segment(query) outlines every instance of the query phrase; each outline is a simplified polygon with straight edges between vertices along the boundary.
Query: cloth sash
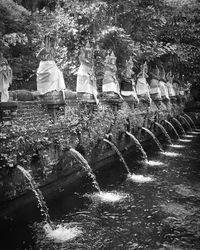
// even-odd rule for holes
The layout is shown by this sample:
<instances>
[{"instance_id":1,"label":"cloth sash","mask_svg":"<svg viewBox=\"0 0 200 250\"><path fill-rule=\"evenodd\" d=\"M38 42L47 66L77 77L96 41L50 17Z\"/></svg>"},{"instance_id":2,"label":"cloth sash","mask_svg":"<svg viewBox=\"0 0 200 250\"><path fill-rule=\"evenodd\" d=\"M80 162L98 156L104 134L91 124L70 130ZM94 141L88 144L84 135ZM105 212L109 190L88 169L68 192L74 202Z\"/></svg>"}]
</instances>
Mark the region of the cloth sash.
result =
<instances>
[{"instance_id":1,"label":"cloth sash","mask_svg":"<svg viewBox=\"0 0 200 250\"><path fill-rule=\"evenodd\" d=\"M55 62L56 61L41 61L39 65L39 67L37 71L37 89L41 95L54 90L60 91L58 90L64 90L65 88L65 84L62 72L59 70Z\"/></svg>"},{"instance_id":2,"label":"cloth sash","mask_svg":"<svg viewBox=\"0 0 200 250\"><path fill-rule=\"evenodd\" d=\"M139 103L139 99L138 99L135 87L135 83L133 79L124 79L121 84L121 94L122 96L126 96L128 97L132 96L135 102L136 101L138 103Z\"/></svg>"},{"instance_id":3,"label":"cloth sash","mask_svg":"<svg viewBox=\"0 0 200 250\"><path fill-rule=\"evenodd\" d=\"M161 93L161 97L164 99L168 99L169 101L169 95L167 86L166 86L164 81L160 80L162 81L159 81L160 89Z\"/></svg>"},{"instance_id":4,"label":"cloth sash","mask_svg":"<svg viewBox=\"0 0 200 250\"><path fill-rule=\"evenodd\" d=\"M149 102L150 104L151 102L150 94L149 90L149 86L146 81L146 79L141 77L142 78L138 78L136 86L136 90L137 94L140 99L143 99Z\"/></svg>"},{"instance_id":5,"label":"cloth sash","mask_svg":"<svg viewBox=\"0 0 200 250\"><path fill-rule=\"evenodd\" d=\"M115 75L116 74L109 71L105 71L103 80L102 91L105 92L112 92L116 93L120 95L120 90L119 83Z\"/></svg>"},{"instance_id":6,"label":"cloth sash","mask_svg":"<svg viewBox=\"0 0 200 250\"><path fill-rule=\"evenodd\" d=\"M76 92L79 93L86 93L94 95L95 100L98 105L97 93L97 90L96 79L92 70L92 68L86 65L81 63L78 70L77 77Z\"/></svg>"},{"instance_id":7,"label":"cloth sash","mask_svg":"<svg viewBox=\"0 0 200 250\"><path fill-rule=\"evenodd\" d=\"M174 89L172 85L172 83L168 82L167 81L166 85L168 89L169 97L175 97L176 95Z\"/></svg>"},{"instance_id":8,"label":"cloth sash","mask_svg":"<svg viewBox=\"0 0 200 250\"><path fill-rule=\"evenodd\" d=\"M9 65L3 65L5 66L0 66L0 86L1 98L1 102L7 102L9 99L9 95L8 90L9 86L12 82L12 70Z\"/></svg>"}]
</instances>

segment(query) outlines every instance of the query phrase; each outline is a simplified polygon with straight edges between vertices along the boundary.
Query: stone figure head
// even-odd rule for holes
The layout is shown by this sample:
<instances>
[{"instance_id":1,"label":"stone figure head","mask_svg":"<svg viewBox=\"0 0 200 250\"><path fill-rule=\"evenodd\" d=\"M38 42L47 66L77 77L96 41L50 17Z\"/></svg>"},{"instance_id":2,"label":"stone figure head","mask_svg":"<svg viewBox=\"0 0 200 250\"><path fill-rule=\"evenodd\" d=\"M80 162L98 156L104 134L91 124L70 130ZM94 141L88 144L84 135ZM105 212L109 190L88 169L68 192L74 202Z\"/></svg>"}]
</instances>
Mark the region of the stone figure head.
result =
<instances>
[{"instance_id":1,"label":"stone figure head","mask_svg":"<svg viewBox=\"0 0 200 250\"><path fill-rule=\"evenodd\" d=\"M116 58L113 51L112 51L109 57L109 63L115 65L116 63Z\"/></svg>"},{"instance_id":2,"label":"stone figure head","mask_svg":"<svg viewBox=\"0 0 200 250\"><path fill-rule=\"evenodd\" d=\"M56 45L56 35L54 34L47 34L46 36L45 34L44 40L44 44L46 49L49 50L55 47Z\"/></svg>"},{"instance_id":3,"label":"stone figure head","mask_svg":"<svg viewBox=\"0 0 200 250\"><path fill-rule=\"evenodd\" d=\"M161 65L161 67L160 76L163 81L166 81L166 75L165 70L163 65Z\"/></svg>"},{"instance_id":4,"label":"stone figure head","mask_svg":"<svg viewBox=\"0 0 200 250\"><path fill-rule=\"evenodd\" d=\"M146 61L145 62L145 63L140 66L140 71L138 75L136 75L140 78L147 78L148 77L147 72L148 74L148 67Z\"/></svg>"},{"instance_id":5,"label":"stone figure head","mask_svg":"<svg viewBox=\"0 0 200 250\"><path fill-rule=\"evenodd\" d=\"M88 40L85 46L85 48L83 48L83 51L85 55L85 57L87 60L91 60L92 59L93 51L90 45L89 41Z\"/></svg>"}]
</instances>

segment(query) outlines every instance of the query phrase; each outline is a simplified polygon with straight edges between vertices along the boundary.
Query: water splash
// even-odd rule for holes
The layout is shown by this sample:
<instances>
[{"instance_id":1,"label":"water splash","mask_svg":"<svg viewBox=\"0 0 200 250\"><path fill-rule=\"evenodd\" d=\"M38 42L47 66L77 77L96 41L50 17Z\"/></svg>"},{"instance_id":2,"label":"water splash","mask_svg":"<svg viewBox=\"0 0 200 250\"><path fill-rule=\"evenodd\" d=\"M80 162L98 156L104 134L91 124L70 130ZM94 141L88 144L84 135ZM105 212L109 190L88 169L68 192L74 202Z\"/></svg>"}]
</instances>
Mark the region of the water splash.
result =
<instances>
[{"instance_id":1,"label":"water splash","mask_svg":"<svg viewBox=\"0 0 200 250\"><path fill-rule=\"evenodd\" d=\"M91 177L93 185L99 193L100 191L101 193L101 190L98 183L96 179L96 177L92 170L87 161L78 151L73 148L70 148L69 151L74 157L81 165L87 173L89 177L90 176Z\"/></svg>"},{"instance_id":2,"label":"water splash","mask_svg":"<svg viewBox=\"0 0 200 250\"><path fill-rule=\"evenodd\" d=\"M133 174L129 176L128 175L128 179L134 182L141 183L151 182L155 180L151 177L149 176L139 175Z\"/></svg>"},{"instance_id":3,"label":"water splash","mask_svg":"<svg viewBox=\"0 0 200 250\"><path fill-rule=\"evenodd\" d=\"M151 161L147 161L146 164L150 166L159 166L163 165L163 163L159 161L155 161L149 160Z\"/></svg>"},{"instance_id":4,"label":"water splash","mask_svg":"<svg viewBox=\"0 0 200 250\"><path fill-rule=\"evenodd\" d=\"M168 124L168 125L174 133L174 134L176 137L176 139L180 139L180 137L177 131L173 125L167 120L164 120L165 123Z\"/></svg>"},{"instance_id":5,"label":"water splash","mask_svg":"<svg viewBox=\"0 0 200 250\"><path fill-rule=\"evenodd\" d=\"M131 175L130 171L127 164L126 163L122 155L116 146L110 141L106 139L103 139L103 141L107 142L114 150L117 154L122 162L129 176L130 175Z\"/></svg>"},{"instance_id":6,"label":"water splash","mask_svg":"<svg viewBox=\"0 0 200 250\"><path fill-rule=\"evenodd\" d=\"M138 150L141 154L143 159L146 160L147 160L147 155L142 146L138 140L134 135L129 132L126 132L127 135L132 139L136 146Z\"/></svg>"},{"instance_id":7,"label":"water splash","mask_svg":"<svg viewBox=\"0 0 200 250\"><path fill-rule=\"evenodd\" d=\"M184 142L191 142L193 140L185 139L179 139L179 141Z\"/></svg>"},{"instance_id":8,"label":"water splash","mask_svg":"<svg viewBox=\"0 0 200 250\"><path fill-rule=\"evenodd\" d=\"M99 193L94 195L93 197L94 199L98 199L104 202L109 202L113 203L114 202L118 202L123 199L127 197L127 195L122 193L112 192L101 192Z\"/></svg>"},{"instance_id":9,"label":"water splash","mask_svg":"<svg viewBox=\"0 0 200 250\"><path fill-rule=\"evenodd\" d=\"M167 142L170 144L172 144L171 138L170 137L166 130L160 123L156 122L154 122L155 125L160 128L160 129L165 137Z\"/></svg>"},{"instance_id":10,"label":"water splash","mask_svg":"<svg viewBox=\"0 0 200 250\"><path fill-rule=\"evenodd\" d=\"M184 115L190 122L194 130L195 128L196 130L196 126L194 122L190 116L184 113Z\"/></svg>"},{"instance_id":11,"label":"water splash","mask_svg":"<svg viewBox=\"0 0 200 250\"><path fill-rule=\"evenodd\" d=\"M56 243L60 243L68 241L73 239L82 234L82 232L77 226L73 227L68 226L71 224L62 225L58 225L55 229L53 229L48 225L50 224L45 224L43 228L44 228L46 235L46 237L56 242Z\"/></svg>"},{"instance_id":12,"label":"water splash","mask_svg":"<svg viewBox=\"0 0 200 250\"><path fill-rule=\"evenodd\" d=\"M173 157L180 156L180 154L179 153L171 152L161 152L163 155Z\"/></svg>"},{"instance_id":13,"label":"water splash","mask_svg":"<svg viewBox=\"0 0 200 250\"><path fill-rule=\"evenodd\" d=\"M174 124L176 124L176 125L179 129L182 135L183 133L185 136L186 133L182 125L176 118L172 117L173 122L174 120Z\"/></svg>"},{"instance_id":14,"label":"water splash","mask_svg":"<svg viewBox=\"0 0 200 250\"><path fill-rule=\"evenodd\" d=\"M143 130L149 134L155 143L159 151L163 151L163 149L160 143L153 133L148 129L144 127L142 127L142 131Z\"/></svg>"},{"instance_id":15,"label":"water splash","mask_svg":"<svg viewBox=\"0 0 200 250\"><path fill-rule=\"evenodd\" d=\"M194 135L190 135L186 134L188 135L184 135L184 137L188 138L192 138L196 136Z\"/></svg>"},{"instance_id":16,"label":"water splash","mask_svg":"<svg viewBox=\"0 0 200 250\"><path fill-rule=\"evenodd\" d=\"M200 134L200 132L194 131L193 131L189 133L196 135Z\"/></svg>"},{"instance_id":17,"label":"water splash","mask_svg":"<svg viewBox=\"0 0 200 250\"><path fill-rule=\"evenodd\" d=\"M48 223L50 228L52 229L52 222L51 222L48 210L48 208L45 201L41 191L38 187L36 183L29 172L22 167L21 166L17 166L18 169L22 172L24 176L28 181L30 185L33 192L34 192L35 196L36 197L38 202L38 206L40 207L41 214L45 217L45 221Z\"/></svg>"},{"instance_id":18,"label":"water splash","mask_svg":"<svg viewBox=\"0 0 200 250\"><path fill-rule=\"evenodd\" d=\"M169 146L172 146L170 147L177 148L184 148L186 146L182 145L173 144Z\"/></svg>"},{"instance_id":19,"label":"water splash","mask_svg":"<svg viewBox=\"0 0 200 250\"><path fill-rule=\"evenodd\" d=\"M185 117L184 117L180 115L180 119L182 119L185 123L188 129L188 131L192 131L192 128L190 124Z\"/></svg>"}]
</instances>

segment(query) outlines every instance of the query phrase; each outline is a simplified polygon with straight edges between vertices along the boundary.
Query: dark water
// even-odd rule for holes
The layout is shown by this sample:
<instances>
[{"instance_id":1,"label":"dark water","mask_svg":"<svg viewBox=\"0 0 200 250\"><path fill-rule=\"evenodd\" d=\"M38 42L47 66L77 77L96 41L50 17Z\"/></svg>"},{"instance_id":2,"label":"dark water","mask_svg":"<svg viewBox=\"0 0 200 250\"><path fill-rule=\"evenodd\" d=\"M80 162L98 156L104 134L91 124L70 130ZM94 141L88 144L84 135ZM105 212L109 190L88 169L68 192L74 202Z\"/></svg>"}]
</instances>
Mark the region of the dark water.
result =
<instances>
[{"instance_id":1,"label":"dark water","mask_svg":"<svg viewBox=\"0 0 200 250\"><path fill-rule=\"evenodd\" d=\"M72 223L78 227L83 234L67 242L61 243L56 243L46 238L41 219L36 208L26 208L17 215L18 219L1 223L1 249L5 250L42 249L109 249L124 249L131 250L135 249L160 250L166 250L170 249L177 250L187 250L191 249L196 250L200 249L200 135L189 133L187 134L195 137L181 137L186 141L173 141L174 144L184 146L183 148L176 148L169 146L165 151L179 154L177 155L164 155L160 153L148 155L151 160L162 162L161 166L141 166L135 164L131 158L127 159L128 165L131 171L137 174L142 174L154 177L154 182L144 183L135 183L126 180L126 174L123 167L119 163L109 169L106 169L96 174L102 191L115 191L125 195L124 199L114 203L108 202L103 202L97 199L93 199L89 196L82 196L87 192L91 194L93 191L89 182L82 183L79 192L70 196L63 192L60 193L47 202L52 220L55 224Z\"/></svg>"}]
</instances>

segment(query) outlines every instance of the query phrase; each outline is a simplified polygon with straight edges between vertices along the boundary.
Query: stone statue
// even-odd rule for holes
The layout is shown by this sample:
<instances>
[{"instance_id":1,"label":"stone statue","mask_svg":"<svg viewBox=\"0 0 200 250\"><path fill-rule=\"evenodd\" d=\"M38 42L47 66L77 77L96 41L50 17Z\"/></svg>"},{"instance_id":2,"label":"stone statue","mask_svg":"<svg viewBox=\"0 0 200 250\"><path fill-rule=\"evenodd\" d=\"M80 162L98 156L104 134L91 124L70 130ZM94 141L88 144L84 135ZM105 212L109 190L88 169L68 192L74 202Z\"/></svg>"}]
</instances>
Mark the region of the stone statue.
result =
<instances>
[{"instance_id":1,"label":"stone statue","mask_svg":"<svg viewBox=\"0 0 200 250\"><path fill-rule=\"evenodd\" d=\"M169 71L166 76L166 81L167 79L166 85L168 89L169 97L170 99L174 99L176 95L175 92L173 85L173 82L174 76L173 76L171 71Z\"/></svg>"},{"instance_id":2,"label":"stone statue","mask_svg":"<svg viewBox=\"0 0 200 250\"><path fill-rule=\"evenodd\" d=\"M176 73L174 77L173 83L173 87L175 92L175 96L178 97L180 97L180 84L179 77L179 73Z\"/></svg>"},{"instance_id":3,"label":"stone statue","mask_svg":"<svg viewBox=\"0 0 200 250\"><path fill-rule=\"evenodd\" d=\"M163 66L163 65L161 66L160 79L159 83L161 94L161 96L162 100L167 101L169 101L169 96L168 89L166 83L166 75L165 70Z\"/></svg>"},{"instance_id":4,"label":"stone statue","mask_svg":"<svg viewBox=\"0 0 200 250\"><path fill-rule=\"evenodd\" d=\"M159 83L160 79L160 71L157 65L156 66L156 67L151 73L152 78L150 82L150 94L151 98L155 101L160 101L161 99L161 92Z\"/></svg>"},{"instance_id":5,"label":"stone statue","mask_svg":"<svg viewBox=\"0 0 200 250\"><path fill-rule=\"evenodd\" d=\"M44 41L44 46L40 51L37 56L37 57L40 61L39 67L37 71L37 89L42 95L55 90L59 91L60 90L64 90L65 88L65 84L62 72L59 70L56 64L54 59L55 53L55 45L56 39L50 35L46 35Z\"/></svg>"},{"instance_id":6,"label":"stone statue","mask_svg":"<svg viewBox=\"0 0 200 250\"><path fill-rule=\"evenodd\" d=\"M130 57L129 61L126 61L126 67L124 71L122 73L123 78L121 82L121 95L126 98L127 97L131 98L134 102L138 104L139 102L135 88L135 82L133 78L135 74L132 69L133 68L133 64L132 57Z\"/></svg>"},{"instance_id":7,"label":"stone statue","mask_svg":"<svg viewBox=\"0 0 200 250\"><path fill-rule=\"evenodd\" d=\"M81 49L81 52L79 58L80 64L77 75L77 79L76 92L82 94L90 94L95 100L98 105L99 100L97 98L97 88L96 79L94 71L93 51L93 50L90 46L89 41L88 41L85 47Z\"/></svg>"},{"instance_id":8,"label":"stone statue","mask_svg":"<svg viewBox=\"0 0 200 250\"><path fill-rule=\"evenodd\" d=\"M146 80L147 76L148 78L147 71L148 73L148 68L146 62L142 65L141 66L140 71L138 75L137 76L138 78L136 86L136 91L138 96L140 100L148 102L150 105L151 101L150 92L150 88Z\"/></svg>"},{"instance_id":9,"label":"stone statue","mask_svg":"<svg viewBox=\"0 0 200 250\"><path fill-rule=\"evenodd\" d=\"M112 50L111 54L109 54L107 55L104 63L105 69L103 81L102 90L105 94L110 96L114 96L114 94L116 94L121 98L122 98L120 94L120 90L119 83L116 76L117 71L116 62L116 58Z\"/></svg>"},{"instance_id":10,"label":"stone statue","mask_svg":"<svg viewBox=\"0 0 200 250\"><path fill-rule=\"evenodd\" d=\"M0 53L0 86L1 98L1 102L8 102L9 98L9 94L8 89L10 85L12 82L12 70L8 63L7 58L6 60L3 56L3 53Z\"/></svg>"}]
</instances>

